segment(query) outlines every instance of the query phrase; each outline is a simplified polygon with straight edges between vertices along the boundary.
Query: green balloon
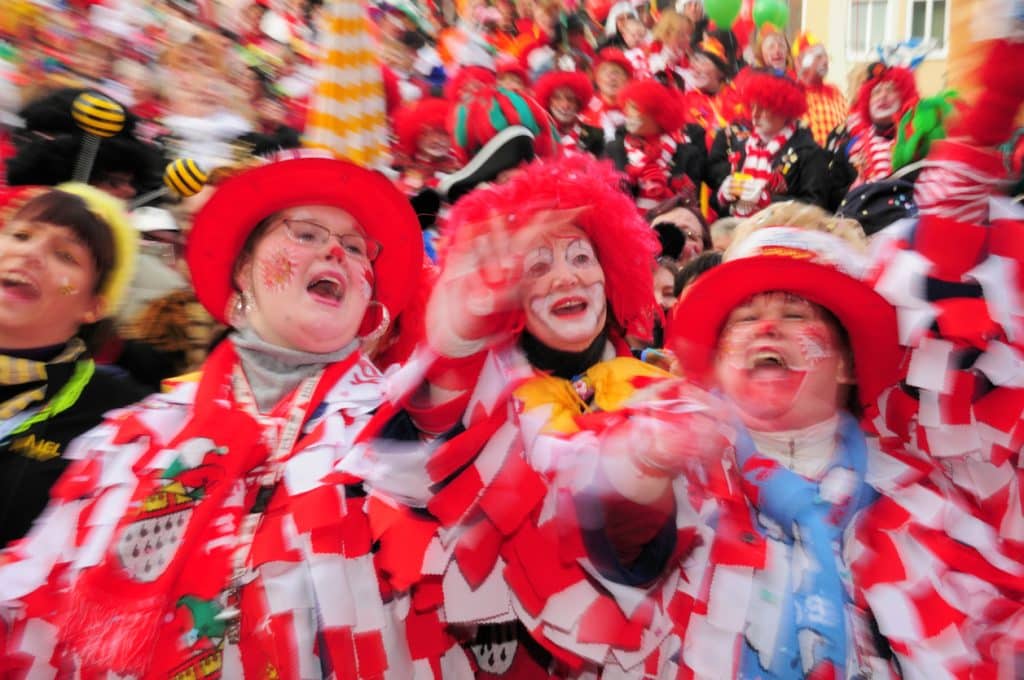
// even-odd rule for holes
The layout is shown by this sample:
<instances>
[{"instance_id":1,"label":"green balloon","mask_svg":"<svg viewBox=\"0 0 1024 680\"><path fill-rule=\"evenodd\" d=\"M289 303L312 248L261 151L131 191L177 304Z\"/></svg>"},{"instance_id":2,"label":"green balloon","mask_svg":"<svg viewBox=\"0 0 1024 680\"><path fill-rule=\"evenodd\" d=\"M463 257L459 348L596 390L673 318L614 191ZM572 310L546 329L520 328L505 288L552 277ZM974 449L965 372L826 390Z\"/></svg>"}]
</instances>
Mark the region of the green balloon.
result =
<instances>
[{"instance_id":1,"label":"green balloon","mask_svg":"<svg viewBox=\"0 0 1024 680\"><path fill-rule=\"evenodd\" d=\"M739 15L742 4L742 0L705 0L705 14L721 29L729 29L733 24Z\"/></svg>"},{"instance_id":2,"label":"green balloon","mask_svg":"<svg viewBox=\"0 0 1024 680\"><path fill-rule=\"evenodd\" d=\"M755 25L760 28L767 23L771 24L782 31L787 27L789 19L789 8L784 0L756 0L753 10L753 17Z\"/></svg>"}]
</instances>

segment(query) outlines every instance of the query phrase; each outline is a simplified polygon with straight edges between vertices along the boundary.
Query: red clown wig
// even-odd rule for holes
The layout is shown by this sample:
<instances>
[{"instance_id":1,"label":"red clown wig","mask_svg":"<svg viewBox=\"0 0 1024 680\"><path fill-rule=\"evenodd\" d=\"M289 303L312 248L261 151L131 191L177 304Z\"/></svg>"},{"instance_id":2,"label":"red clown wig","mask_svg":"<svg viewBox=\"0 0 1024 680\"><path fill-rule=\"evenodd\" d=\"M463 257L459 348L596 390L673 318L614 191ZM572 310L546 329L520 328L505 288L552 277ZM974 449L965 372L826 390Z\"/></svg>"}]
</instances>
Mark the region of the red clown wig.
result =
<instances>
[{"instance_id":1,"label":"red clown wig","mask_svg":"<svg viewBox=\"0 0 1024 680\"><path fill-rule=\"evenodd\" d=\"M640 80L631 82L624 87L619 96L619 102L624 107L628 104L632 104L643 114L653 119L663 132L674 132L680 130L684 123L686 114L682 99L677 90L667 87L654 80Z\"/></svg>"},{"instance_id":2,"label":"red clown wig","mask_svg":"<svg viewBox=\"0 0 1024 680\"><path fill-rule=\"evenodd\" d=\"M913 72L907 68L896 66L886 66L881 63L875 63L868 68L868 77L859 89L852 107L852 111L858 114L863 121L871 121L869 109L871 93L876 86L888 82L894 86L900 98L901 107L894 117L894 121L899 121L907 111L916 105L919 99L919 95Z\"/></svg>"},{"instance_id":3,"label":"red clown wig","mask_svg":"<svg viewBox=\"0 0 1024 680\"><path fill-rule=\"evenodd\" d=\"M804 87L783 73L764 69L751 69L742 79L741 90L743 99L748 106L758 105L783 116L788 120L798 120L805 112L807 107Z\"/></svg>"},{"instance_id":4,"label":"red clown wig","mask_svg":"<svg viewBox=\"0 0 1024 680\"><path fill-rule=\"evenodd\" d=\"M477 90L490 88L496 86L497 78L495 71L482 66L471 65L461 67L445 85L444 90L444 97L454 103L458 103L466 96Z\"/></svg>"},{"instance_id":5,"label":"red clown wig","mask_svg":"<svg viewBox=\"0 0 1024 680\"><path fill-rule=\"evenodd\" d=\"M394 114L394 130L396 138L396 149L410 157L415 155L419 138L425 132L432 129L438 129L447 133L447 125L448 117L452 107L447 100L436 98L428 98L401 108Z\"/></svg>"},{"instance_id":6,"label":"red clown wig","mask_svg":"<svg viewBox=\"0 0 1024 680\"><path fill-rule=\"evenodd\" d=\"M622 189L622 177L609 162L597 160L587 155L575 154L552 160L538 160L524 167L507 182L473 191L455 204L443 233L447 247L441 254L441 268L445 267L445 255L448 249L462 246L500 220L503 228L509 231L519 230L536 223L537 217L548 211L566 211L572 215L571 223L586 233L593 245L605 276L607 296L612 315L620 330L641 337L649 337L659 308L653 294L652 264L660 246L654 231L643 221L631 199Z\"/></svg>"},{"instance_id":7,"label":"red clown wig","mask_svg":"<svg viewBox=\"0 0 1024 680\"><path fill-rule=\"evenodd\" d=\"M543 75L535 84L534 91L537 101L543 106L545 110L549 110L550 100L555 91L561 88L569 88L578 102L580 110L585 109L593 95L593 88L589 79L584 73L576 71L552 71Z\"/></svg>"}]
</instances>

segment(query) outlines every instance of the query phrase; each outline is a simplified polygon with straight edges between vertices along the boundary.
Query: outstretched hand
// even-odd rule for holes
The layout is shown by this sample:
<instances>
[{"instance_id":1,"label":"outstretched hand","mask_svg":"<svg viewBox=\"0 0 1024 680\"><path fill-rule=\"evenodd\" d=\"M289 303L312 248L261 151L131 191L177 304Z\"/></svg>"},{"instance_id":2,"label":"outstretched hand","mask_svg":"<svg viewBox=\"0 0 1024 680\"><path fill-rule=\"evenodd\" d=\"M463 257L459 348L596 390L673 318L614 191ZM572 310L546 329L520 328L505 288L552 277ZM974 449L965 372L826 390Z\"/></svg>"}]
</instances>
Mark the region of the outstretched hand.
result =
<instances>
[{"instance_id":1,"label":"outstretched hand","mask_svg":"<svg viewBox=\"0 0 1024 680\"><path fill-rule=\"evenodd\" d=\"M522 310L522 295L523 263L529 244L548 228L546 220L533 220L530 225L514 230L509 227L504 216L495 216L485 224L479 225L476 234L448 250L440 276L431 294L427 309L427 332L430 346L442 356L463 357L481 350L486 346L499 342L514 331Z\"/></svg>"}]
</instances>

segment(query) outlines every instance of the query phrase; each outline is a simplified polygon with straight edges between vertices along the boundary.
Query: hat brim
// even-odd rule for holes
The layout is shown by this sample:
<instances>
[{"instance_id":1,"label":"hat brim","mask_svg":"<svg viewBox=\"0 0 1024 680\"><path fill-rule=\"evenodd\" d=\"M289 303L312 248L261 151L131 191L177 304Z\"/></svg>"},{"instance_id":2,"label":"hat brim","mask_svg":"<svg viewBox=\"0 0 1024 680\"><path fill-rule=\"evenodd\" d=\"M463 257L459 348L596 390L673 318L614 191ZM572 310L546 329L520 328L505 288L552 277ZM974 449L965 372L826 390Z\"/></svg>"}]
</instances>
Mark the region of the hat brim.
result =
<instances>
[{"instance_id":1,"label":"hat brim","mask_svg":"<svg viewBox=\"0 0 1024 680\"><path fill-rule=\"evenodd\" d=\"M198 299L219 322L227 323L227 308L234 289L232 277L236 260L251 232L263 220L285 209L303 206L328 206L340 208L353 216L369 237L381 243L382 249L374 263L375 283L374 299L382 303L395 319L405 307L412 292L407 280L409 272L419 270L423 256L422 237L417 218L408 201L384 175L348 162L326 158L298 158L271 163L248 170L225 181L197 214L189 237L186 255Z\"/></svg>"},{"instance_id":2,"label":"hat brim","mask_svg":"<svg viewBox=\"0 0 1024 680\"><path fill-rule=\"evenodd\" d=\"M861 406L871 405L883 390L896 383L902 354L899 346L896 312L888 302L867 285L838 271L811 262L772 256L754 256L724 263L703 274L683 295L672 311L666 345L675 352L686 375L707 386L713 383L715 356L720 332L733 309L756 294L771 291L783 291L802 297L827 309L839 319L850 339Z\"/></svg>"}]
</instances>

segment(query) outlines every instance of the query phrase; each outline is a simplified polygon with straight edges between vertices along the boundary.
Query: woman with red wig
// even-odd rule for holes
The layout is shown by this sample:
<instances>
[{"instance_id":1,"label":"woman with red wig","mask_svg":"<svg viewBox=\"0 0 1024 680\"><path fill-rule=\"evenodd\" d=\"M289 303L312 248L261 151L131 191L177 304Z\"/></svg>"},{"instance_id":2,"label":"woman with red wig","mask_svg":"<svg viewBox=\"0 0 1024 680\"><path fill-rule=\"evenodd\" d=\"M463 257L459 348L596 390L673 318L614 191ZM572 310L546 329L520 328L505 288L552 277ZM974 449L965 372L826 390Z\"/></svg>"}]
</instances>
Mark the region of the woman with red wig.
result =
<instances>
[{"instance_id":1,"label":"woman with red wig","mask_svg":"<svg viewBox=\"0 0 1024 680\"><path fill-rule=\"evenodd\" d=\"M448 116L453 106L445 99L431 98L401 107L394 115L395 153L392 167L399 172L397 183L404 194L415 195L425 188L436 188L443 176L458 170L461 165L454 154L452 141L447 129Z\"/></svg>"},{"instance_id":2,"label":"woman with red wig","mask_svg":"<svg viewBox=\"0 0 1024 680\"><path fill-rule=\"evenodd\" d=\"M563 150L600 154L604 144L603 132L600 128L582 123L581 115L593 96L593 88L589 79L584 73L577 71L551 71L539 78L534 88L535 98L554 120L559 135Z\"/></svg>"},{"instance_id":3,"label":"woman with red wig","mask_svg":"<svg viewBox=\"0 0 1024 680\"><path fill-rule=\"evenodd\" d=\"M394 512L377 524L396 534L421 537L422 555L411 560L412 548L385 557L381 568L437 575L444 596L443 611L454 632L464 631L481 677L505 674L518 678L575 677L625 663L608 652L634 650L641 641L651 649L664 631L643 631L644 612L624 615L585 565L585 549L579 541L559 541L563 522L600 522L600 530L639 547L627 562L642 561L639 545L665 558L684 540L677 536L671 499L668 494L644 504L619 499L577 520L569 488L579 479L594 480L604 430L623 423L641 386L670 377L664 371L632 358L624 336L649 337L657 311L651 268L659 245L653 231L643 222L610 165L579 154L557 160L535 162L503 184L475 191L456 204L449 218L439 280L428 303L426 341L419 357L395 377L395 384L418 385L392 408L377 458L386 465L373 478L374 491L423 508L406 522L395 521ZM444 434L426 462L398 446L404 422ZM633 447L639 454L648 453L639 441ZM380 544L394 545L386 532Z\"/></svg>"},{"instance_id":4,"label":"woman with red wig","mask_svg":"<svg viewBox=\"0 0 1024 680\"><path fill-rule=\"evenodd\" d=\"M682 194L695 195L704 177L706 154L703 130L695 124L684 126L686 116L682 95L676 90L652 80L630 82L619 96L625 115L625 125L617 130L615 140L608 145L606 153L619 170L626 173L629 185L641 210L648 210L660 202Z\"/></svg>"},{"instance_id":5,"label":"woman with red wig","mask_svg":"<svg viewBox=\"0 0 1024 680\"><path fill-rule=\"evenodd\" d=\"M815 142L809 130L799 125L799 120L806 110L806 100L802 86L783 72L769 70L752 70L743 78L741 94L751 113L752 129L748 132L735 125L718 133L710 154L708 173L709 184L715 188L719 214L746 217L777 201L796 200L823 206L827 200L826 159L823 151Z\"/></svg>"}]
</instances>

